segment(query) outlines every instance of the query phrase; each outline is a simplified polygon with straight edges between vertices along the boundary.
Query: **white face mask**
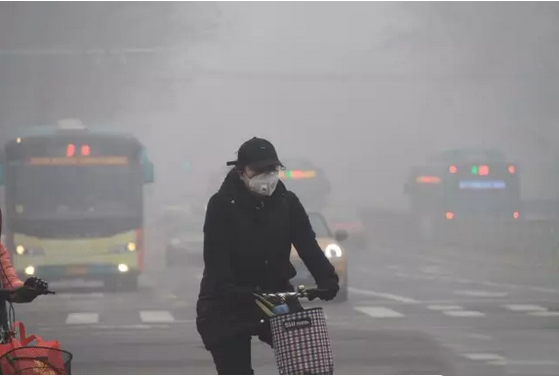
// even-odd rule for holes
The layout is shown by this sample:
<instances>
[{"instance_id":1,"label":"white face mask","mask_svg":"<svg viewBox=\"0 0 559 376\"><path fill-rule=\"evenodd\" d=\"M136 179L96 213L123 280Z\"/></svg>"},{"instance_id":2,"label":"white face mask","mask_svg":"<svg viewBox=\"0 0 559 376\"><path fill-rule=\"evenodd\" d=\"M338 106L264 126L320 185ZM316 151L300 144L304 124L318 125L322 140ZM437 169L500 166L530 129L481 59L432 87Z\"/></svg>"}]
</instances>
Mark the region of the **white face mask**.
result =
<instances>
[{"instance_id":1,"label":"white face mask","mask_svg":"<svg viewBox=\"0 0 559 376\"><path fill-rule=\"evenodd\" d=\"M255 176L251 178L246 177L243 173L242 178L248 188L253 192L259 195L264 196L271 196L274 192L277 187L279 179L279 174L277 171L267 172Z\"/></svg>"}]
</instances>

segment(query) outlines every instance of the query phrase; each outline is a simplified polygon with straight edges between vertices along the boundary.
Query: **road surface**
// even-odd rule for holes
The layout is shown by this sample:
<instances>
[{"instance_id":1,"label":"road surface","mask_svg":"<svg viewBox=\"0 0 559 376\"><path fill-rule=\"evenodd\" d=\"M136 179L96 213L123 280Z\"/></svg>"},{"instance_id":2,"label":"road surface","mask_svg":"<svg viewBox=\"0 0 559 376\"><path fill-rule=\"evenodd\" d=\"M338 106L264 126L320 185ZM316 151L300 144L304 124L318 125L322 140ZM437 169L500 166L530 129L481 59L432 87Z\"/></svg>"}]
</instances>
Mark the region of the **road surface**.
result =
<instances>
[{"instance_id":1,"label":"road surface","mask_svg":"<svg viewBox=\"0 0 559 376\"><path fill-rule=\"evenodd\" d=\"M550 252L536 250L532 253L464 249L400 244L396 247L376 246L373 238L369 249L350 250L350 299L344 303L325 304L336 362L336 374L435 374L473 376L524 375L538 376L559 374L559 275ZM40 297L34 304L17 306L17 318L26 322L30 332L39 334L48 339L59 339L64 346L74 353L73 373L81 374L216 374L209 355L203 348L195 328L195 305L202 268L198 263L166 270L158 256L152 253L148 273L142 278L140 291L130 294L110 294L94 288L77 290L58 286L59 295ZM254 340L254 370L260 374L276 374L272 352L264 345Z\"/></svg>"}]
</instances>

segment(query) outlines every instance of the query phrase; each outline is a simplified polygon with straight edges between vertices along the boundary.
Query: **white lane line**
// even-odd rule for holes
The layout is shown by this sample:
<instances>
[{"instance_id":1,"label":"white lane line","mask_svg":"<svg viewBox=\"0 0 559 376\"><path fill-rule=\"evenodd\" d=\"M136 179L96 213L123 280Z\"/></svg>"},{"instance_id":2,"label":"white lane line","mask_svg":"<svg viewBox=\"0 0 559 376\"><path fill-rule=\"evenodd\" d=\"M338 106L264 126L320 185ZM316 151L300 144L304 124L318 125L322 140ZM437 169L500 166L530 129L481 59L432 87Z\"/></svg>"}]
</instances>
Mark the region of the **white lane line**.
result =
<instances>
[{"instance_id":1,"label":"white lane line","mask_svg":"<svg viewBox=\"0 0 559 376\"><path fill-rule=\"evenodd\" d=\"M427 265L429 266L424 266L420 268L420 272L426 274L436 274L440 275L443 274L442 268L441 265Z\"/></svg>"},{"instance_id":2,"label":"white lane line","mask_svg":"<svg viewBox=\"0 0 559 376\"><path fill-rule=\"evenodd\" d=\"M58 298L69 299L93 299L102 298L105 296L104 293L100 292L96 292L92 293L58 293L54 296Z\"/></svg>"},{"instance_id":3,"label":"white lane line","mask_svg":"<svg viewBox=\"0 0 559 376\"><path fill-rule=\"evenodd\" d=\"M404 315L391 309L384 307L355 307L355 310L359 311L373 318L399 318L404 317Z\"/></svg>"},{"instance_id":4,"label":"white lane line","mask_svg":"<svg viewBox=\"0 0 559 376\"><path fill-rule=\"evenodd\" d=\"M486 291L464 290L456 290L458 291L454 291L454 294L466 296L478 297L491 298L500 298L508 296L509 294L505 292Z\"/></svg>"},{"instance_id":5,"label":"white lane line","mask_svg":"<svg viewBox=\"0 0 559 376\"><path fill-rule=\"evenodd\" d=\"M546 311L548 310L544 307L536 305L520 304L511 304L509 305L504 305L505 308L512 311L517 312L527 312Z\"/></svg>"},{"instance_id":6,"label":"white lane line","mask_svg":"<svg viewBox=\"0 0 559 376\"><path fill-rule=\"evenodd\" d=\"M472 333L471 334L467 334L465 335L466 337L478 340L488 341L493 340L493 337L489 335L488 335Z\"/></svg>"},{"instance_id":7,"label":"white lane line","mask_svg":"<svg viewBox=\"0 0 559 376\"><path fill-rule=\"evenodd\" d=\"M455 317L484 317L485 315L484 313L477 311L444 311L443 313L448 316Z\"/></svg>"},{"instance_id":8,"label":"white lane line","mask_svg":"<svg viewBox=\"0 0 559 376\"><path fill-rule=\"evenodd\" d=\"M492 362L501 361L501 362L506 360L505 358L499 355L490 353L467 353L461 355L468 359L474 361L485 361L489 362L490 361Z\"/></svg>"},{"instance_id":9,"label":"white lane line","mask_svg":"<svg viewBox=\"0 0 559 376\"><path fill-rule=\"evenodd\" d=\"M81 324L95 324L99 322L99 314L97 313L71 313L67 315L66 324L70 324L74 325Z\"/></svg>"},{"instance_id":10,"label":"white lane line","mask_svg":"<svg viewBox=\"0 0 559 376\"><path fill-rule=\"evenodd\" d=\"M556 367L559 363L558 361L544 360L509 360L503 359L505 360L499 360L489 361L488 363L492 365L496 365L514 367L531 367L529 368L538 367Z\"/></svg>"},{"instance_id":11,"label":"white lane line","mask_svg":"<svg viewBox=\"0 0 559 376\"><path fill-rule=\"evenodd\" d=\"M538 312L528 312L528 315L540 317L558 317L559 315L559 311L540 311Z\"/></svg>"},{"instance_id":12,"label":"white lane line","mask_svg":"<svg viewBox=\"0 0 559 376\"><path fill-rule=\"evenodd\" d=\"M174 322L175 320L173 316L167 311L140 311L140 317L142 321L142 322L151 323L163 323Z\"/></svg>"},{"instance_id":13,"label":"white lane line","mask_svg":"<svg viewBox=\"0 0 559 376\"><path fill-rule=\"evenodd\" d=\"M474 280L463 278L456 278L439 275L423 275L398 272L393 275L401 278L431 281L438 280L451 283L470 284L475 284L488 287L504 288L508 289L533 291L537 292L555 294L559 292L559 290L554 288L550 288L528 285L520 285L487 281Z\"/></svg>"},{"instance_id":14,"label":"white lane line","mask_svg":"<svg viewBox=\"0 0 559 376\"><path fill-rule=\"evenodd\" d=\"M383 298L400 302L401 303L416 304L420 302L411 298L385 293L377 292L369 290L358 289L350 287L348 289L350 293L355 294Z\"/></svg>"},{"instance_id":15,"label":"white lane line","mask_svg":"<svg viewBox=\"0 0 559 376\"><path fill-rule=\"evenodd\" d=\"M429 305L427 308L431 310L440 311L462 311L465 309L461 306L457 305Z\"/></svg>"}]
</instances>

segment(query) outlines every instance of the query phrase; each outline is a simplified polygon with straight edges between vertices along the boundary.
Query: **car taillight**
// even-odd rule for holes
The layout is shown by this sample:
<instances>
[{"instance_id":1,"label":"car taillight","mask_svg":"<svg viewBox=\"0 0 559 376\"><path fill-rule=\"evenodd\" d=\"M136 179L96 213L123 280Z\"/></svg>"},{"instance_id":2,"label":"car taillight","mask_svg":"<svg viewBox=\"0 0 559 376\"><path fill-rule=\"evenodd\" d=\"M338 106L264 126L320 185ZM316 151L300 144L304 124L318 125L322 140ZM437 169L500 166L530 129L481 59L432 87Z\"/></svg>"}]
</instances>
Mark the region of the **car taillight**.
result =
<instances>
[{"instance_id":1,"label":"car taillight","mask_svg":"<svg viewBox=\"0 0 559 376\"><path fill-rule=\"evenodd\" d=\"M480 167L479 165L479 175L481 176L485 176L489 175L489 167L485 165L481 165Z\"/></svg>"}]
</instances>

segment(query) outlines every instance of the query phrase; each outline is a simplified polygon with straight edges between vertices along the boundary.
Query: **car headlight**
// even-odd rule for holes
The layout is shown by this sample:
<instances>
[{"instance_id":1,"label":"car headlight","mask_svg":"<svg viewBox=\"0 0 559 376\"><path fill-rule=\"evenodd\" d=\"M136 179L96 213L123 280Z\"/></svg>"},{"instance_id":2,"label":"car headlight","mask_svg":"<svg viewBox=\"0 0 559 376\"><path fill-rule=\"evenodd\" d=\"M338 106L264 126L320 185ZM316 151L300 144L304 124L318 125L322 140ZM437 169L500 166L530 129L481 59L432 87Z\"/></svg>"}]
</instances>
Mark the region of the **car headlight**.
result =
<instances>
[{"instance_id":1,"label":"car headlight","mask_svg":"<svg viewBox=\"0 0 559 376\"><path fill-rule=\"evenodd\" d=\"M26 267L24 271L26 275L30 276L35 274L35 268L33 266L30 266Z\"/></svg>"},{"instance_id":2,"label":"car headlight","mask_svg":"<svg viewBox=\"0 0 559 376\"><path fill-rule=\"evenodd\" d=\"M17 247L16 245L16 251L17 255L21 256L25 255L26 256L44 256L45 254L44 250L42 248L38 247L26 247L22 245L18 245Z\"/></svg>"},{"instance_id":3,"label":"car headlight","mask_svg":"<svg viewBox=\"0 0 559 376\"><path fill-rule=\"evenodd\" d=\"M342 256L342 251L341 247L336 244L332 244L334 243L330 244L326 247L324 252L327 258L338 258Z\"/></svg>"}]
</instances>

